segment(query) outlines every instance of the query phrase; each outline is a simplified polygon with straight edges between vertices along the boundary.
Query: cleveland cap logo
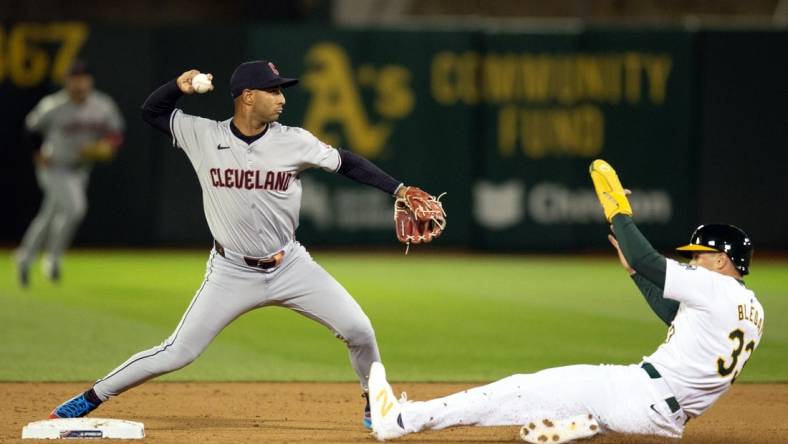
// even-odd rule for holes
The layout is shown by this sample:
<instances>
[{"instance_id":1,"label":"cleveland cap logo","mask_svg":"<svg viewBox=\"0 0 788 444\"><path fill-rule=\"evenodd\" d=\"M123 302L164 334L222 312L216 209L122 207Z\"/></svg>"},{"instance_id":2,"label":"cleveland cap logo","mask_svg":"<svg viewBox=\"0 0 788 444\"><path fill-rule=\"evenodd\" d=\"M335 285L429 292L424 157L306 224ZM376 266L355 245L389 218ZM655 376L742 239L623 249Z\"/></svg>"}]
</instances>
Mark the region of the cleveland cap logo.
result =
<instances>
[{"instance_id":1,"label":"cleveland cap logo","mask_svg":"<svg viewBox=\"0 0 788 444\"><path fill-rule=\"evenodd\" d=\"M279 75L279 73L277 69L273 63L272 62L268 62L268 65L271 70L274 74Z\"/></svg>"}]
</instances>

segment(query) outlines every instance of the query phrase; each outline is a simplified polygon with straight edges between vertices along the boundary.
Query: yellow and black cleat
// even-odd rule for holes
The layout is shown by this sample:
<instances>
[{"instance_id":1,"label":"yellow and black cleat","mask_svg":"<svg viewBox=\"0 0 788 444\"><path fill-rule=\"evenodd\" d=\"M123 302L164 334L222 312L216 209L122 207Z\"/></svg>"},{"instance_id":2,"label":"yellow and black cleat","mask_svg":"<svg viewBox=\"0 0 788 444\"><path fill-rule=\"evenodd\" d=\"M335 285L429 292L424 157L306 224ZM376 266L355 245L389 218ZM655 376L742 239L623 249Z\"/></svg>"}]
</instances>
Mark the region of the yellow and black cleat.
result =
<instances>
[{"instance_id":1,"label":"yellow and black cleat","mask_svg":"<svg viewBox=\"0 0 788 444\"><path fill-rule=\"evenodd\" d=\"M614 169L608 163L600 159L593 161L589 168L589 172L597 195L604 212L606 218L610 223L616 214L623 214L631 216L633 213L625 191Z\"/></svg>"}]
</instances>

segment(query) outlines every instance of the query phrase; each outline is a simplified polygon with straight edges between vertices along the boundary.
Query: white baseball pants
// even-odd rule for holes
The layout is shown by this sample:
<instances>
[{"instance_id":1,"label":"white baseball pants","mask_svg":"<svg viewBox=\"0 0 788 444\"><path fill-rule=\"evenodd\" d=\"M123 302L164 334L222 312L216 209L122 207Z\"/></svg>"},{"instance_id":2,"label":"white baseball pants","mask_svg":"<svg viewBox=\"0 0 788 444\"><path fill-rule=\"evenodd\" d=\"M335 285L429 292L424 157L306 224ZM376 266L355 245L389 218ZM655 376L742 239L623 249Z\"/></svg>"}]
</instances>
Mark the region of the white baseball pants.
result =
<instances>
[{"instance_id":1,"label":"white baseball pants","mask_svg":"<svg viewBox=\"0 0 788 444\"><path fill-rule=\"evenodd\" d=\"M425 402L405 402L402 406L402 419L406 432L411 433L431 429L441 429L454 426L490 426L523 425L545 419L558 420L590 414L597 420L602 430L636 434L648 434L677 438L681 437L686 417L682 410L672 414L664 399L674 396L662 379L652 379L637 365L575 365L544 370L536 373L514 375L490 384Z\"/></svg>"}]
</instances>

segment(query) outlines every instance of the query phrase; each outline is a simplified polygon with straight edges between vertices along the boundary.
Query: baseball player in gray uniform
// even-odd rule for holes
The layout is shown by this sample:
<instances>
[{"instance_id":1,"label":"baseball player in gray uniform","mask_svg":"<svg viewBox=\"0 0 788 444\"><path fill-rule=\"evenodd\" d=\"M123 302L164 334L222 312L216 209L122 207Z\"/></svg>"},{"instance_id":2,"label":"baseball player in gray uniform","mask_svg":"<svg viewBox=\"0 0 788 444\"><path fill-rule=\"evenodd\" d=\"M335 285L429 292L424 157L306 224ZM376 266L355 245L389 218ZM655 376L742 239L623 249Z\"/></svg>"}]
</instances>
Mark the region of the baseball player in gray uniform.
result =
<instances>
[{"instance_id":1,"label":"baseball player in gray uniform","mask_svg":"<svg viewBox=\"0 0 788 444\"><path fill-rule=\"evenodd\" d=\"M687 420L702 414L729 389L760 342L764 325L764 311L754 293L745 287L743 278L749 271L752 247L749 237L737 227L721 224L699 226L692 234L689 244L676 249L692 259L687 265L668 259L654 250L632 221L632 210L615 172L605 161L597 160L592 164L591 173L600 201L615 233L609 240L616 249L621 263L658 317L669 326L666 341L637 365L575 365L510 376L494 383L425 402L397 401L387 381L383 365L375 362L370 372L369 384L374 435L380 440L392 439L414 432L463 425L489 426L522 425L520 437L531 444L560 443L592 436L603 431L681 438Z\"/></svg>"},{"instance_id":2,"label":"baseball player in gray uniform","mask_svg":"<svg viewBox=\"0 0 788 444\"><path fill-rule=\"evenodd\" d=\"M326 326L347 345L351 363L366 393L369 366L380 358L374 331L369 319L348 292L316 262L296 239L302 189L299 177L304 170L315 168L343 175L396 196L404 193L403 185L357 154L327 146L306 130L277 123L286 101L282 89L296 84L298 80L281 77L274 64L266 61L251 61L238 66L230 80L234 106L234 117L221 122L190 115L174 107L178 98L195 91L192 80L200 71L190 70L156 90L143 105L143 119L171 137L174 145L185 153L197 174L202 191L205 216L215 240L203 281L171 336L159 345L136 354L98 381L88 390L56 408L51 414L52 418L82 417L108 399L157 376L182 368L197 358L222 329L241 315L253 309L269 306L287 307ZM369 427L369 402L367 398L363 423Z\"/></svg>"},{"instance_id":3,"label":"baseball player in gray uniform","mask_svg":"<svg viewBox=\"0 0 788 444\"><path fill-rule=\"evenodd\" d=\"M44 195L40 210L27 230L15 255L20 285L28 287L30 265L45 242L47 254L43 260L44 273L50 280L57 281L60 277L61 257L69 245L75 232L87 211L86 189L91 168L94 162L108 160L122 142L123 120L114 101L107 95L93 88L93 78L84 61L77 61L72 65L65 78L64 89L43 98L27 116L25 121L26 129L32 135L40 135L44 141L36 158L36 172L38 181Z\"/></svg>"}]
</instances>

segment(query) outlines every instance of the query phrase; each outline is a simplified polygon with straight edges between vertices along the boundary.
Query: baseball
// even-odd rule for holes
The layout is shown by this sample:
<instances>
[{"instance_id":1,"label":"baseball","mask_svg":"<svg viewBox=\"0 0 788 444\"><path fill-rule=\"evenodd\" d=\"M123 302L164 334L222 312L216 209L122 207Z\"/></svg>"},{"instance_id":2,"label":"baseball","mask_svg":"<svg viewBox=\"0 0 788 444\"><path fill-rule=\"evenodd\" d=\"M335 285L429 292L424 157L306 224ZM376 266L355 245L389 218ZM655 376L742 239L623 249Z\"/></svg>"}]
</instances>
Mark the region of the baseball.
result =
<instances>
[{"instance_id":1,"label":"baseball","mask_svg":"<svg viewBox=\"0 0 788 444\"><path fill-rule=\"evenodd\" d=\"M212 83L210 78L206 74L200 73L193 77L191 83L193 87L195 92L200 94L205 93L213 89Z\"/></svg>"}]
</instances>

